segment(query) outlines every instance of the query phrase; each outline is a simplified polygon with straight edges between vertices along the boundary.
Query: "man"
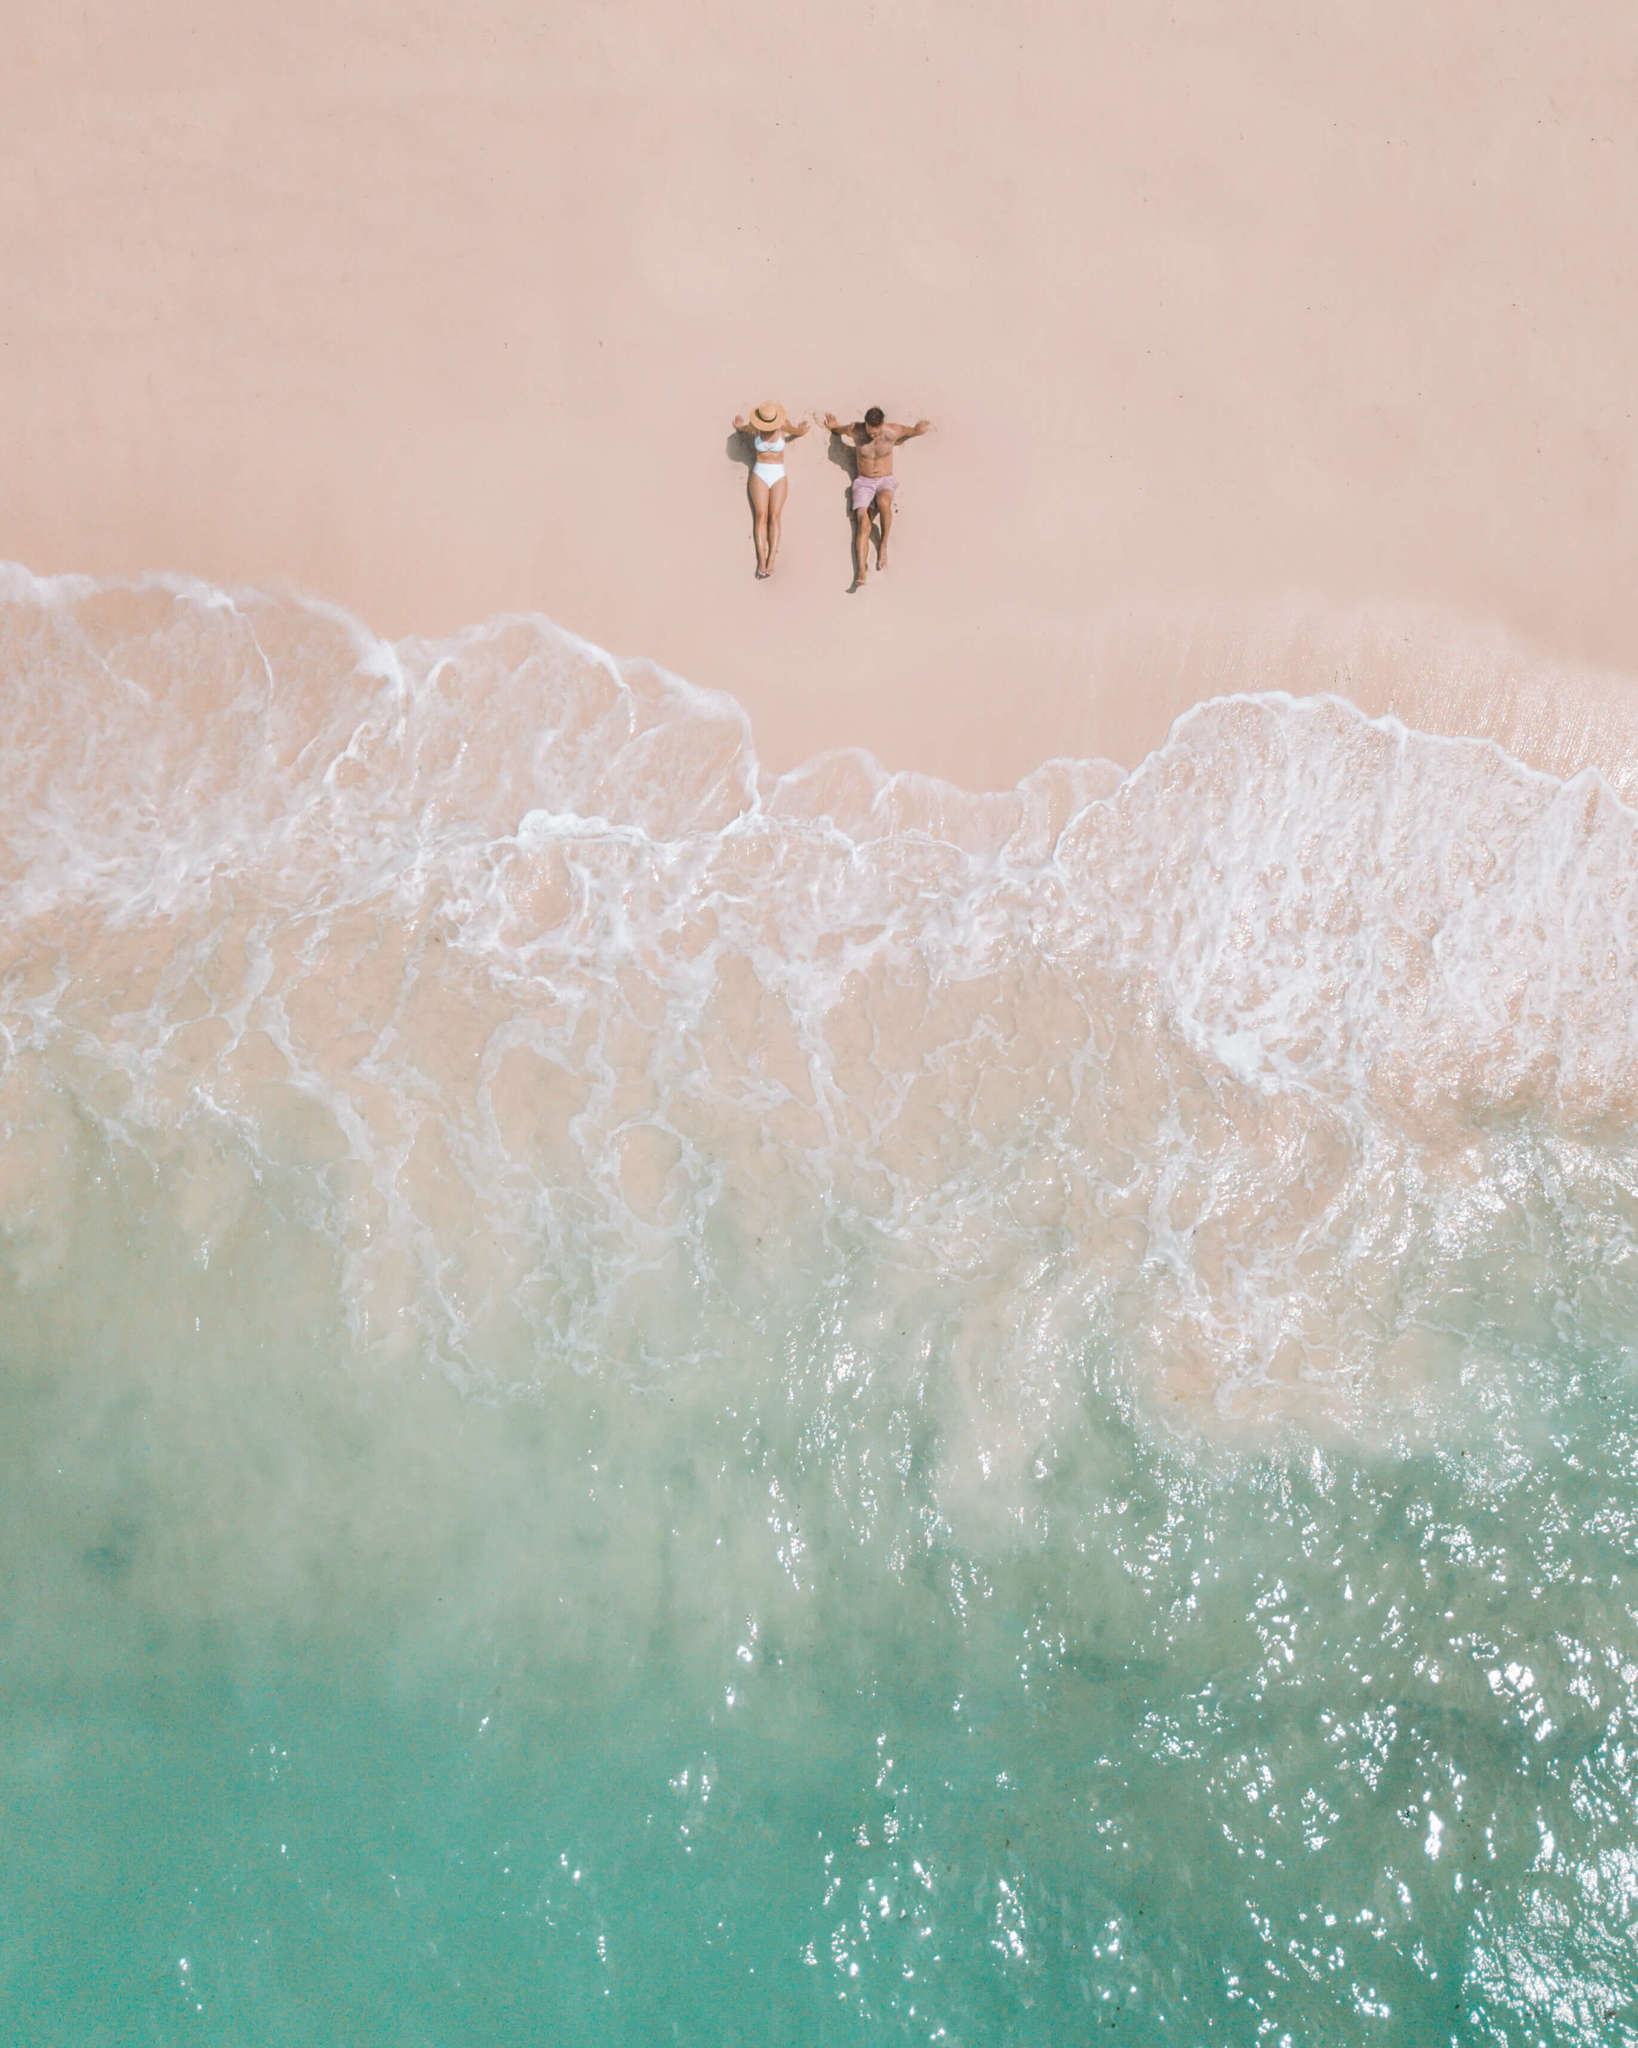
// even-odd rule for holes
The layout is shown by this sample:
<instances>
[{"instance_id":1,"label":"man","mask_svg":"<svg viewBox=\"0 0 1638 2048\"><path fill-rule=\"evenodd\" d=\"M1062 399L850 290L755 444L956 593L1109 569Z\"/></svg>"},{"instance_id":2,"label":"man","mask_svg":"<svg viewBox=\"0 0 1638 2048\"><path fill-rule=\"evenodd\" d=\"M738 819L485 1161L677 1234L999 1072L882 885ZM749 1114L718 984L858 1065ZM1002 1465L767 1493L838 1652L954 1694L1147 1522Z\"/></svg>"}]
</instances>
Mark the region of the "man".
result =
<instances>
[{"instance_id":1,"label":"man","mask_svg":"<svg viewBox=\"0 0 1638 2048\"><path fill-rule=\"evenodd\" d=\"M860 421L845 429L832 413L822 415L822 425L856 453L856 474L849 493L854 520L855 591L865 586L873 511L877 522L877 569L885 569L887 545L891 530L897 480L893 472L893 452L897 445L928 432L932 423L923 418L914 426L887 423L881 407L871 407Z\"/></svg>"}]
</instances>

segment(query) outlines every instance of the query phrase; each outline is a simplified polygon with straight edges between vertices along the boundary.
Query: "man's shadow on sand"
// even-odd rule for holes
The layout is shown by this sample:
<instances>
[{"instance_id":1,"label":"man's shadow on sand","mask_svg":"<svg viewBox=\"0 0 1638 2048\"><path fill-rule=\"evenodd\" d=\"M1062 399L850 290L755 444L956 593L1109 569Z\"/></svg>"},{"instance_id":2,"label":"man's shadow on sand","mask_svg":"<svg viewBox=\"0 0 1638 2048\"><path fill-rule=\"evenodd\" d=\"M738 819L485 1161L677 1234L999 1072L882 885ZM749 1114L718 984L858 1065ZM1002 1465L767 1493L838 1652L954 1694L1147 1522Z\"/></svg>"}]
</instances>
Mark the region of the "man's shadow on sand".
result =
<instances>
[{"instance_id":1,"label":"man's shadow on sand","mask_svg":"<svg viewBox=\"0 0 1638 2048\"><path fill-rule=\"evenodd\" d=\"M827 461L842 471L844 481L842 492L842 510L847 534L850 566L853 560L854 520L851 504L851 487L857 473L855 452L844 446L837 435L830 434L822 424L815 422L810 431L826 440ZM725 438L724 454L745 472L746 500L749 507L749 476L757 458L749 435L732 429ZM848 587L848 594L856 592L861 586L856 574ZM754 538L754 510L752 514Z\"/></svg>"},{"instance_id":2,"label":"man's shadow on sand","mask_svg":"<svg viewBox=\"0 0 1638 2048\"><path fill-rule=\"evenodd\" d=\"M821 423L814 430L825 437L827 448L827 460L842 471L845 480L842 495L842 506L845 525L847 531L850 566L853 561L854 521L850 496L852 483L857 473L856 452L844 446L838 435L829 433ZM854 594L861 586L855 569L854 576L848 587L848 594Z\"/></svg>"}]
</instances>

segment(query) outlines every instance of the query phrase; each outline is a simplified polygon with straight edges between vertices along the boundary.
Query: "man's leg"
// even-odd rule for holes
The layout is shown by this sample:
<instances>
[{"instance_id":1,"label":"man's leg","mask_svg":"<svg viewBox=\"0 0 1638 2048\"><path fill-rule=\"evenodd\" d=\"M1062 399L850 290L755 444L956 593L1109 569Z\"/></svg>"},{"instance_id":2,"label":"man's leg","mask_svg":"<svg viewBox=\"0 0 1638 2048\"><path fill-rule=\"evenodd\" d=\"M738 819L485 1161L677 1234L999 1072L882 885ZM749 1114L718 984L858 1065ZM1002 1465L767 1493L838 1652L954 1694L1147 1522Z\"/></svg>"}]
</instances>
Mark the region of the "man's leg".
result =
<instances>
[{"instance_id":1,"label":"man's leg","mask_svg":"<svg viewBox=\"0 0 1638 2048\"><path fill-rule=\"evenodd\" d=\"M868 556L871 528L871 509L867 504L856 509L854 514L855 530L854 552L855 572L855 588L863 586L867 575Z\"/></svg>"},{"instance_id":2,"label":"man's leg","mask_svg":"<svg viewBox=\"0 0 1638 2048\"><path fill-rule=\"evenodd\" d=\"M879 522L879 533L877 543L877 570L885 569L887 545L892 526L894 509L894 493L890 491L879 491L876 496L875 504Z\"/></svg>"}]
</instances>

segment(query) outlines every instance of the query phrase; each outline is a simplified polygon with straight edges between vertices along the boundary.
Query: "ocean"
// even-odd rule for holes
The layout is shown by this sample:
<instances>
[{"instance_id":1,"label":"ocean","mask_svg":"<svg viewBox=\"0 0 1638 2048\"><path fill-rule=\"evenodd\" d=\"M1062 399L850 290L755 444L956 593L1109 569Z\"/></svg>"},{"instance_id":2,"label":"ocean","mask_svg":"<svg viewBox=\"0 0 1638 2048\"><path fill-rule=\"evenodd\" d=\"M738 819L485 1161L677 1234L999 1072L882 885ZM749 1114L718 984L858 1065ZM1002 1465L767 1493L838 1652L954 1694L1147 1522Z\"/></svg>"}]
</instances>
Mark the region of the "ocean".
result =
<instances>
[{"instance_id":1,"label":"ocean","mask_svg":"<svg viewBox=\"0 0 1638 2048\"><path fill-rule=\"evenodd\" d=\"M1566 780L1322 695L1242 694L1199 705L1140 766L1049 761L1009 793L977 796L843 752L770 776L736 704L531 617L390 645L335 607L166 579L107 585L0 571L0 2033L21 2043L114 2044L955 2044L959 2046L1638 2043L1638 815L1592 770Z\"/></svg>"}]
</instances>

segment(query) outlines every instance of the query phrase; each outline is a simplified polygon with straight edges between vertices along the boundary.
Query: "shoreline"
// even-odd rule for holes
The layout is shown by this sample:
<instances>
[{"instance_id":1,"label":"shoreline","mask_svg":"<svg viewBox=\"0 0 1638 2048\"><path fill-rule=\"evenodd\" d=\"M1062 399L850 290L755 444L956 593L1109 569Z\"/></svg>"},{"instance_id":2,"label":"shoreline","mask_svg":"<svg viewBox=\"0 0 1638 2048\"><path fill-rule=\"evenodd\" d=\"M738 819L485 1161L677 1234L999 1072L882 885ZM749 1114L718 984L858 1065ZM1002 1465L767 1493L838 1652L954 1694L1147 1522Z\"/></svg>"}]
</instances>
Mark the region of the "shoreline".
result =
<instances>
[{"instance_id":1,"label":"shoreline","mask_svg":"<svg viewBox=\"0 0 1638 2048\"><path fill-rule=\"evenodd\" d=\"M854 733L849 704L830 700L794 718L774 687L743 697L711 676L685 673L648 649L612 648L539 608L498 612L443 633L386 634L338 599L273 583L220 585L186 572L153 570L130 578L38 573L23 563L0 562L0 617L10 601L93 596L115 604L156 591L258 603L340 621L360 644L425 648L464 646L513 622L545 626L619 669L649 667L742 718L763 778L776 779L841 754L863 755L884 778L922 778L970 794L1013 792L1030 774L1053 763L1110 764L1127 774L1165 744L1181 718L1223 699L1338 697L1370 720L1395 719L1415 734L1492 743L1511 761L1564 782L1591 768L1623 804L1638 803L1638 677L1580 667L1518 642L1498 627L1403 603L1335 609L1309 596L1269 605L1130 605L1083 624L1074 638L1079 684L1070 680L1071 656L1056 694L1040 693L1029 716L997 687L998 713L986 717L982 683L971 691L965 724L947 726L933 766L911 734L906 747L876 748Z\"/></svg>"}]
</instances>

